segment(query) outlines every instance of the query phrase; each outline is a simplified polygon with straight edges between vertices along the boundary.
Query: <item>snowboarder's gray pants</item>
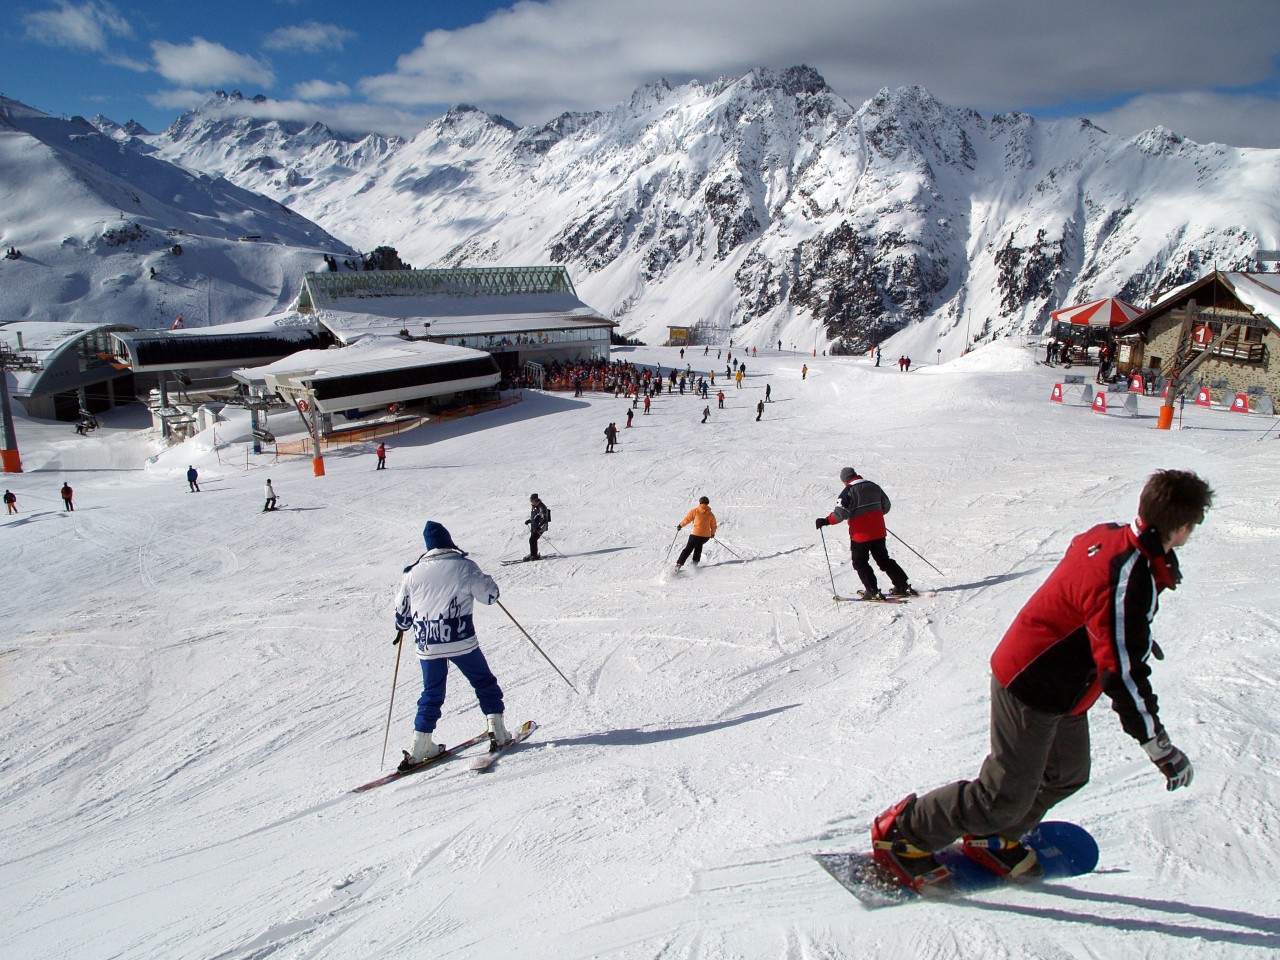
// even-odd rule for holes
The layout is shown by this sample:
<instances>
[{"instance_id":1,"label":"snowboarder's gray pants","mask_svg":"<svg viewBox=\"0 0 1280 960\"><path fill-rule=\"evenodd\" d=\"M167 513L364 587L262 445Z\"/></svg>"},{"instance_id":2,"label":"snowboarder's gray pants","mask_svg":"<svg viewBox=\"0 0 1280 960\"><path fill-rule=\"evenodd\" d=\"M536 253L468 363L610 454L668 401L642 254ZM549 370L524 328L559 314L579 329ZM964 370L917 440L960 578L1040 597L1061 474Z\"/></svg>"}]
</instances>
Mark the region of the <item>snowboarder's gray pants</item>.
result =
<instances>
[{"instance_id":1,"label":"snowboarder's gray pants","mask_svg":"<svg viewBox=\"0 0 1280 960\"><path fill-rule=\"evenodd\" d=\"M1023 704L991 678L991 748L976 780L956 782L920 797L899 817L898 824L907 838L926 850L936 850L968 834L980 836L996 835L1016 840L1035 827L1050 809L1087 784L1090 772L1090 743L1087 715L1067 716L1044 713Z\"/></svg>"}]
</instances>

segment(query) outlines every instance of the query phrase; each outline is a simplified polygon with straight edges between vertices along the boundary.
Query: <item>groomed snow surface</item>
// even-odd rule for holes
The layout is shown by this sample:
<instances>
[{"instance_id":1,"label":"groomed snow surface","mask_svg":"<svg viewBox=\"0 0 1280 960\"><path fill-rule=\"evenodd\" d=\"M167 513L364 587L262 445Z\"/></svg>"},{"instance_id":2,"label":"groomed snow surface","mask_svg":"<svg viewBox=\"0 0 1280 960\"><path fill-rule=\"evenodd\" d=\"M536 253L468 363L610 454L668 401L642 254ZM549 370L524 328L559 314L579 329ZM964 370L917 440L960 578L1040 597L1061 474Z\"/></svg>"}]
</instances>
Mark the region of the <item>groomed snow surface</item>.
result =
<instances>
[{"instance_id":1,"label":"groomed snow surface","mask_svg":"<svg viewBox=\"0 0 1280 960\"><path fill-rule=\"evenodd\" d=\"M3 477L22 513L5 518L0 763L0 955L9 958L802 958L1263 956L1280 947L1277 643L1280 639L1280 441L1258 442L1270 419L1187 407L1182 430L1156 432L1157 399L1142 399L1137 418L1047 402L1057 371L1033 364L1027 349L1002 343L948 364L899 372L895 362L760 352L705 426L701 400L664 394L626 430L623 399L532 394L503 411L404 434L388 442L388 470L376 473L372 444L331 454L319 480L307 460L250 455L237 421L162 453L127 410L84 439L67 424L17 422L26 473ZM866 847L869 819L903 795L975 774L986 747L988 656L1009 622L1078 532L1097 522L1131 520L1143 480L1158 467L1191 468L1211 480L1218 502L1182 554L1186 582L1163 601L1155 633L1168 658L1154 667L1164 722L1197 766L1194 786L1173 794L1103 701L1093 712L1094 782L1053 814L1090 828L1103 848L1098 873L1041 887L867 913L808 854ZM391 599L428 518L440 521L502 587L502 602L578 687L575 695L498 607L477 608L480 641L506 692L510 725L533 717L542 729L481 778L460 759L365 795L347 791L378 774L395 655ZM918 587L938 592L904 606L836 606L815 518L831 509L846 464L881 483L894 501L889 528L945 573L938 575L893 537L889 547ZM701 569L671 577L675 524L705 494L721 523ZM400 666L387 766L409 742L420 677L410 648ZM469 686L455 673L437 738L456 743L484 727ZM531 491L554 510L542 563L502 567L498 560L522 556ZM839 591L856 588L843 531L824 532ZM677 363L675 349L643 348L618 354L639 362ZM261 487L270 476L285 509L263 515ZM622 428L618 453L605 456L602 430L611 419ZM77 511L64 514L56 491L68 479ZM203 493L187 492L186 466L199 469ZM298 418L279 415L270 426L284 434ZM775 401L754 421L767 382Z\"/></svg>"}]
</instances>

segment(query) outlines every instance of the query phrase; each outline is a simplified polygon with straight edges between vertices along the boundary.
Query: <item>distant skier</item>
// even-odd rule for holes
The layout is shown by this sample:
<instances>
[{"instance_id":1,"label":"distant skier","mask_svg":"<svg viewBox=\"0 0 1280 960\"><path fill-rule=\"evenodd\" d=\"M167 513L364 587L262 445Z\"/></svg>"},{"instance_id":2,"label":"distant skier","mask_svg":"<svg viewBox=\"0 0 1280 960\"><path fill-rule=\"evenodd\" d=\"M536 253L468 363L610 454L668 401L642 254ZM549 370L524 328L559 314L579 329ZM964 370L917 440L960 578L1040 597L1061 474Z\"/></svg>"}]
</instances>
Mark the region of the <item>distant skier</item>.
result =
<instances>
[{"instance_id":1,"label":"distant skier","mask_svg":"<svg viewBox=\"0 0 1280 960\"><path fill-rule=\"evenodd\" d=\"M911 363L911 358L908 356L904 356L903 360L904 366L904 372L909 372Z\"/></svg>"},{"instance_id":2,"label":"distant skier","mask_svg":"<svg viewBox=\"0 0 1280 960\"><path fill-rule=\"evenodd\" d=\"M808 369L807 364L802 364L802 380L807 379L807 375Z\"/></svg>"},{"instance_id":3,"label":"distant skier","mask_svg":"<svg viewBox=\"0 0 1280 960\"><path fill-rule=\"evenodd\" d=\"M758 423L761 420L764 409L764 401L762 400L757 403L757 417L755 418Z\"/></svg>"},{"instance_id":4,"label":"distant skier","mask_svg":"<svg viewBox=\"0 0 1280 960\"><path fill-rule=\"evenodd\" d=\"M16 506L16 495L9 490L7 488L3 496L3 501L7 508L7 515L17 514L18 510Z\"/></svg>"},{"instance_id":5,"label":"distant skier","mask_svg":"<svg viewBox=\"0 0 1280 960\"><path fill-rule=\"evenodd\" d=\"M530 495L531 516L524 523L530 527L529 546L529 553L523 560L528 561L541 559L538 550L538 541L549 526L551 519L551 513L548 507L539 499L538 494L534 493Z\"/></svg>"},{"instance_id":6,"label":"distant skier","mask_svg":"<svg viewBox=\"0 0 1280 960\"><path fill-rule=\"evenodd\" d=\"M651 406L651 400L650 395L646 393L644 397L643 404L643 411L644 415L649 415Z\"/></svg>"},{"instance_id":7,"label":"distant skier","mask_svg":"<svg viewBox=\"0 0 1280 960\"><path fill-rule=\"evenodd\" d=\"M419 700L411 749L406 751L400 769L408 769L441 753L445 746L433 742L433 734L445 700L448 666L451 661L471 683L486 721L491 740L500 747L511 741L504 724L505 709L502 691L479 646L472 615L473 601L493 605L501 594L495 581L485 573L456 546L445 526L429 520L423 530L426 552L407 568L397 596L395 621L397 629L414 643L421 665L424 688Z\"/></svg>"},{"instance_id":8,"label":"distant skier","mask_svg":"<svg viewBox=\"0 0 1280 960\"><path fill-rule=\"evenodd\" d=\"M709 405L704 407L703 416L701 422L703 424L707 423L710 413L710 409Z\"/></svg>"},{"instance_id":9,"label":"distant skier","mask_svg":"<svg viewBox=\"0 0 1280 960\"><path fill-rule=\"evenodd\" d=\"M632 425L633 419L634 414L632 409L629 407L626 411L626 422L625 427L629 429Z\"/></svg>"},{"instance_id":10,"label":"distant skier","mask_svg":"<svg viewBox=\"0 0 1280 960\"><path fill-rule=\"evenodd\" d=\"M917 595L901 567L889 556L886 544L887 529L883 518L891 508L890 500L879 485L862 477L851 466L840 470L840 479L845 485L831 514L814 521L817 530L846 520L851 541L852 566L865 588L858 591L858 596L870 600L884 599L869 560L874 559L877 565L893 581L890 595L899 597Z\"/></svg>"},{"instance_id":11,"label":"distant skier","mask_svg":"<svg viewBox=\"0 0 1280 960\"><path fill-rule=\"evenodd\" d=\"M717 391L718 409L724 409L724 405L725 395L723 390Z\"/></svg>"},{"instance_id":12,"label":"distant skier","mask_svg":"<svg viewBox=\"0 0 1280 960\"><path fill-rule=\"evenodd\" d=\"M64 511L70 512L74 512L73 495L73 490L69 483L65 481L60 490L60 493L64 503Z\"/></svg>"},{"instance_id":13,"label":"distant skier","mask_svg":"<svg viewBox=\"0 0 1280 960\"><path fill-rule=\"evenodd\" d=\"M200 488L198 482L198 471L190 464L186 474L189 486L189 492L200 492Z\"/></svg>"},{"instance_id":14,"label":"distant skier","mask_svg":"<svg viewBox=\"0 0 1280 960\"><path fill-rule=\"evenodd\" d=\"M764 401L767 403L771 403L771 386L768 384L766 384L765 389L765 396Z\"/></svg>"},{"instance_id":15,"label":"distant skier","mask_svg":"<svg viewBox=\"0 0 1280 960\"><path fill-rule=\"evenodd\" d=\"M610 422L604 431L607 441L605 453L614 452L614 447L616 443L618 431L615 422Z\"/></svg>"},{"instance_id":16,"label":"distant skier","mask_svg":"<svg viewBox=\"0 0 1280 960\"><path fill-rule=\"evenodd\" d=\"M265 502L263 512L273 511L276 510L277 500L277 496L275 492L270 479L265 480Z\"/></svg>"},{"instance_id":17,"label":"distant skier","mask_svg":"<svg viewBox=\"0 0 1280 960\"><path fill-rule=\"evenodd\" d=\"M882 356L882 352L880 347L876 345L874 352L875 363L873 364L877 367L881 366L880 365Z\"/></svg>"},{"instance_id":18,"label":"distant skier","mask_svg":"<svg viewBox=\"0 0 1280 960\"><path fill-rule=\"evenodd\" d=\"M677 531L692 523L691 533L685 546L678 557L675 567L679 570L692 553L692 562L695 567L700 563L702 546L716 535L717 524L716 519L709 505L709 499L705 496L701 496L697 506L690 510L681 522L677 524Z\"/></svg>"},{"instance_id":19,"label":"distant skier","mask_svg":"<svg viewBox=\"0 0 1280 960\"><path fill-rule=\"evenodd\" d=\"M1087 711L1106 692L1125 732L1138 741L1165 779L1167 791L1192 784L1194 771L1190 760L1172 742L1159 718L1148 658L1164 659L1149 630L1163 589L1175 589L1181 578L1174 549L1185 545L1211 504L1213 492L1202 479L1188 471L1160 470L1148 479L1139 498L1137 518L1129 525L1102 523L1074 538L1061 561L1017 615L992 655L990 751L974 781L961 780L920 797L911 794L876 818L872 828L874 858L903 884L916 889L946 877L931 853L964 836L964 853L1002 875L1031 878L1038 874L1034 852L1019 842L1052 808L1088 783L1091 763Z\"/></svg>"},{"instance_id":20,"label":"distant skier","mask_svg":"<svg viewBox=\"0 0 1280 960\"><path fill-rule=\"evenodd\" d=\"M376 470L381 470L386 469L386 450L385 443L380 442L376 450L377 461Z\"/></svg>"}]
</instances>

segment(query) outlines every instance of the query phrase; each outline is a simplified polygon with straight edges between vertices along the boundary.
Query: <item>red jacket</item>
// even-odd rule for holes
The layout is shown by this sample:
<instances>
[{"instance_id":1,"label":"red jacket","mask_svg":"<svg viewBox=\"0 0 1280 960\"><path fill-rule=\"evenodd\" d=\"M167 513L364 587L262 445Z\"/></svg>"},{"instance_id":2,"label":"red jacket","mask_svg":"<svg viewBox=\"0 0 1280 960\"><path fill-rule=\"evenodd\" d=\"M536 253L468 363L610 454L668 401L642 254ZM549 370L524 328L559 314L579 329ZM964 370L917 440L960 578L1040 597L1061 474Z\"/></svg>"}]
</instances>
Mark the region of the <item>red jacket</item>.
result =
<instances>
[{"instance_id":1,"label":"red jacket","mask_svg":"<svg viewBox=\"0 0 1280 960\"><path fill-rule=\"evenodd\" d=\"M835 507L827 519L832 525L846 519L851 540L862 543L886 538L887 532L884 516L891 508L890 500L878 484L860 477L856 477L845 486L839 497Z\"/></svg>"},{"instance_id":2,"label":"red jacket","mask_svg":"<svg viewBox=\"0 0 1280 960\"><path fill-rule=\"evenodd\" d=\"M1150 635L1150 624L1158 608L1158 592L1174 588L1179 578L1174 552L1165 553L1157 531L1103 523L1074 538L1062 560L1019 613L992 655L991 667L998 682L1024 704L1050 714L1081 715L1105 692L1110 698L1126 732L1143 743L1162 732L1156 698L1150 683L1149 655L1160 652Z\"/></svg>"}]
</instances>

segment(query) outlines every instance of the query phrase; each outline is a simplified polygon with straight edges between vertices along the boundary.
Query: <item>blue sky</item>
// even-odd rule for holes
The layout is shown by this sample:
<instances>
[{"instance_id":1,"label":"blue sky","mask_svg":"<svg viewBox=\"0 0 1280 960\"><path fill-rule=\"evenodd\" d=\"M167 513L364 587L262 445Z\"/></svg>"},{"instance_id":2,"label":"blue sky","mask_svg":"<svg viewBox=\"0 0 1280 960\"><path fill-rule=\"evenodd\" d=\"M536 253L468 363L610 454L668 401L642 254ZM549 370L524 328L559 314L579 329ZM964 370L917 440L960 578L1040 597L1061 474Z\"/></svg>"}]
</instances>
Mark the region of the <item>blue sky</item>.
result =
<instances>
[{"instance_id":1,"label":"blue sky","mask_svg":"<svg viewBox=\"0 0 1280 960\"><path fill-rule=\"evenodd\" d=\"M1275 0L1237 0L1162 5L1149 0L1076 0L1071 6L1031 0L788 0L412 0L399 4L282 0L134 4L101 0L31 0L2 19L0 44L6 69L0 92L53 115L102 114L120 122L134 118L156 132L218 88L268 96L270 103L243 108L291 119L321 120L339 129L410 135L453 103L468 102L522 124L540 124L567 110L608 109L644 83L737 76L756 66L810 65L855 106L884 86L921 84L945 102L990 114L1018 109L1041 117L1086 116L1114 133L1127 135L1160 124L1199 141L1280 148L1280 21Z\"/></svg>"}]
</instances>

